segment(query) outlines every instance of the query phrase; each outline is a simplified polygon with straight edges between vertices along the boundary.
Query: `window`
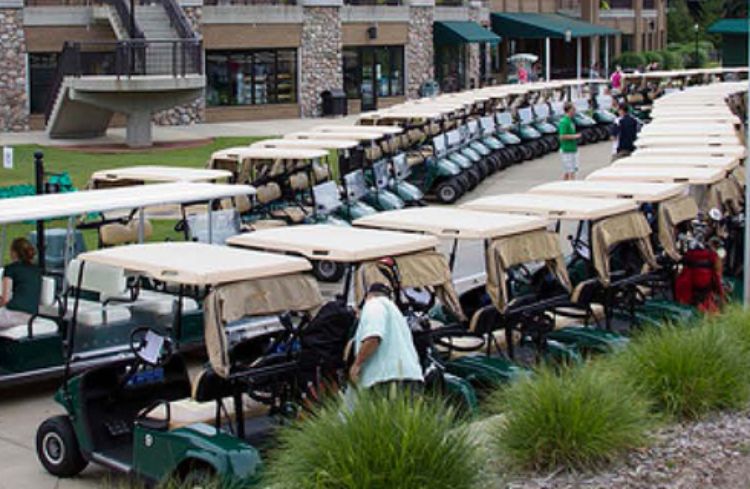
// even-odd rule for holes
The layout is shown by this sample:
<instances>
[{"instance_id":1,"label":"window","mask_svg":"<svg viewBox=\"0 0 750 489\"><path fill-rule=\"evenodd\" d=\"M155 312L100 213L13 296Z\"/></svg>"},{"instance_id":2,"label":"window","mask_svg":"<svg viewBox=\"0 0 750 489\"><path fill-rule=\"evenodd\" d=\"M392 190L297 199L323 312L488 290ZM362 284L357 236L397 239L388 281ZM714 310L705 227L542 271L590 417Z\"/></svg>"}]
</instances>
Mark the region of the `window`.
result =
<instances>
[{"instance_id":1,"label":"window","mask_svg":"<svg viewBox=\"0 0 750 489\"><path fill-rule=\"evenodd\" d=\"M45 113L48 102L48 99L53 88L56 75L59 53L29 53L29 60L30 110L32 114Z\"/></svg>"},{"instance_id":2,"label":"window","mask_svg":"<svg viewBox=\"0 0 750 489\"><path fill-rule=\"evenodd\" d=\"M241 105L255 105L296 102L296 82L297 78L296 59L296 49L285 50L239 51L210 51L206 53L207 105L212 106Z\"/></svg>"},{"instance_id":3,"label":"window","mask_svg":"<svg viewBox=\"0 0 750 489\"><path fill-rule=\"evenodd\" d=\"M634 46L634 42L633 35L629 35L623 34L621 37L621 52L632 51Z\"/></svg>"},{"instance_id":4,"label":"window","mask_svg":"<svg viewBox=\"0 0 750 489\"><path fill-rule=\"evenodd\" d=\"M400 96L404 94L404 46L378 46L376 47L360 47L344 48L343 54L344 88L348 98L360 98L362 91L377 90L378 97L385 97Z\"/></svg>"}]
</instances>

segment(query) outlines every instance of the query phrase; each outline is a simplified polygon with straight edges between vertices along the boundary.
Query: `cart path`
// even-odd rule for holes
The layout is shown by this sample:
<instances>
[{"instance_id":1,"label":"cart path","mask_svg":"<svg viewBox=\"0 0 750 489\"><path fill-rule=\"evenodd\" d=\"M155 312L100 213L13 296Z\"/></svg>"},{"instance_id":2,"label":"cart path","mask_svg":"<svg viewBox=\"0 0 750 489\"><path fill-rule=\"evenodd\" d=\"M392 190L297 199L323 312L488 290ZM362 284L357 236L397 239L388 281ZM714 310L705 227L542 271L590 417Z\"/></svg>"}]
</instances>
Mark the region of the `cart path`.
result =
<instances>
[{"instance_id":1,"label":"cart path","mask_svg":"<svg viewBox=\"0 0 750 489\"><path fill-rule=\"evenodd\" d=\"M118 478L98 467L89 466L79 477L72 479L57 479L47 474L38 462L35 451L35 436L37 427L48 417L63 413L62 408L55 403L52 397L59 382L48 382L44 384L11 389L0 390L0 489L74 489L107 487L111 481L115 487L127 487L127 483L121 483ZM525 162L502 171L488 178L462 200L466 201L485 195L500 193L522 192L533 186L558 179L562 176L559 154L553 153L539 159ZM609 164L611 155L611 144L607 142L581 147L581 178L595 169ZM456 270L458 277L474 272L473 267L481 265L481 258L465 259L458 258Z\"/></svg>"}]
</instances>

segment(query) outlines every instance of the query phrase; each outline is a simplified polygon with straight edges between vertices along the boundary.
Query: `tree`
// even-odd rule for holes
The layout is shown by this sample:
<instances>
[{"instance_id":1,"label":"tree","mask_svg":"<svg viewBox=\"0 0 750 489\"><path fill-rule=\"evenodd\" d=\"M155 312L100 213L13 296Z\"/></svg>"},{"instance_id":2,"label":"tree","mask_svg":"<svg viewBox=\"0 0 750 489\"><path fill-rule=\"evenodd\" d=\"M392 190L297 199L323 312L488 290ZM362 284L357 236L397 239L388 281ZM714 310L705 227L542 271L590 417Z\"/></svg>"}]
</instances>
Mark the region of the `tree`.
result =
<instances>
[{"instance_id":1,"label":"tree","mask_svg":"<svg viewBox=\"0 0 750 489\"><path fill-rule=\"evenodd\" d=\"M668 43L682 43L694 40L694 33L693 26L695 22L689 11L686 0L669 0L668 5L667 21L668 25Z\"/></svg>"},{"instance_id":2,"label":"tree","mask_svg":"<svg viewBox=\"0 0 750 489\"><path fill-rule=\"evenodd\" d=\"M707 31L710 26L718 20L726 16L725 10L729 2L722 0L703 0L700 5L700 15L699 22L701 39L709 39L715 44L720 41L720 36L708 33Z\"/></svg>"},{"instance_id":3,"label":"tree","mask_svg":"<svg viewBox=\"0 0 750 489\"><path fill-rule=\"evenodd\" d=\"M726 0L725 5L725 16L731 18L747 18L748 14L747 4L746 0Z\"/></svg>"}]
</instances>

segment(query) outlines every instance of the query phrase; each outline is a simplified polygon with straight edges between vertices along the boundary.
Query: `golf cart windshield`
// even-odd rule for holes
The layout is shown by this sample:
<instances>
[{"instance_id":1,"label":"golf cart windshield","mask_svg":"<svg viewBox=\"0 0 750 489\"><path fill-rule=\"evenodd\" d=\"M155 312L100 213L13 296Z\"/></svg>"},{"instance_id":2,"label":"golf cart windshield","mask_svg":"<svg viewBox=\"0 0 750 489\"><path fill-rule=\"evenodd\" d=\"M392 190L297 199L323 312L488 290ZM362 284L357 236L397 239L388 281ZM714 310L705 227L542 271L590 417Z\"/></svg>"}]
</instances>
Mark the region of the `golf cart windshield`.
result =
<instances>
[{"instance_id":1,"label":"golf cart windshield","mask_svg":"<svg viewBox=\"0 0 750 489\"><path fill-rule=\"evenodd\" d=\"M345 175L344 176L345 192L346 190L348 201L353 202L360 200L366 196L369 191L365 179L364 174L362 170L356 170Z\"/></svg>"}]
</instances>

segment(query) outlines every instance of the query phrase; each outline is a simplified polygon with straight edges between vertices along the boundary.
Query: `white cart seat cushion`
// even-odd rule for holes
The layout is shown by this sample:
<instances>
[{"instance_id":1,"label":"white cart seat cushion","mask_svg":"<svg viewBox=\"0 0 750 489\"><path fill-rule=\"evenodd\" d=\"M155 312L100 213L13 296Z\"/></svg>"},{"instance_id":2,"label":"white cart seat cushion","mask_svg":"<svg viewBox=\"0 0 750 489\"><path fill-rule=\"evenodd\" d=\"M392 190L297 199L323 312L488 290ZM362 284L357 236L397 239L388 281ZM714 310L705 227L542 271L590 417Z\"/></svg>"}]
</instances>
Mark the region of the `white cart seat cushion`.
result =
<instances>
[{"instance_id":1,"label":"white cart seat cushion","mask_svg":"<svg viewBox=\"0 0 750 489\"><path fill-rule=\"evenodd\" d=\"M58 331L58 327L55 321L37 316L32 323L32 332L35 337L56 334ZM0 337L15 340L20 340L28 337L28 324L20 324L20 325L0 330Z\"/></svg>"},{"instance_id":2,"label":"white cart seat cushion","mask_svg":"<svg viewBox=\"0 0 750 489\"><path fill-rule=\"evenodd\" d=\"M214 425L216 417L216 403L211 401L207 402L198 402L190 398L169 402L170 418L169 429L172 430L199 423ZM258 417L266 415L270 407L251 399L247 396L243 396L243 413L246 418ZM225 409L222 412L222 422L235 419L235 406L231 396L222 400ZM160 404L146 414L147 418L153 420L165 420L167 416L165 404Z\"/></svg>"},{"instance_id":3,"label":"white cart seat cushion","mask_svg":"<svg viewBox=\"0 0 750 489\"><path fill-rule=\"evenodd\" d=\"M138 298L133 304L133 309L137 311L142 311L159 315L168 315L174 313L178 299L176 295L167 293L149 290L140 290L138 294ZM187 297L183 297L182 313L198 311L198 304L194 299Z\"/></svg>"},{"instance_id":4,"label":"white cart seat cushion","mask_svg":"<svg viewBox=\"0 0 750 489\"><path fill-rule=\"evenodd\" d=\"M125 293L127 288L127 277L124 269L107 265L89 262L85 264L84 271L81 283L81 289L98 293L104 297L116 297ZM75 258L69 264L67 271L67 277L68 283L75 287L78 283L78 278L81 262Z\"/></svg>"},{"instance_id":5,"label":"white cart seat cushion","mask_svg":"<svg viewBox=\"0 0 750 489\"><path fill-rule=\"evenodd\" d=\"M77 324L84 326L93 327L100 326L112 323L128 322L131 318L131 314L130 310L127 306L116 304L105 305L98 302L84 300L80 300L78 305ZM70 312L72 313L74 305L70 302L69 307Z\"/></svg>"}]
</instances>

